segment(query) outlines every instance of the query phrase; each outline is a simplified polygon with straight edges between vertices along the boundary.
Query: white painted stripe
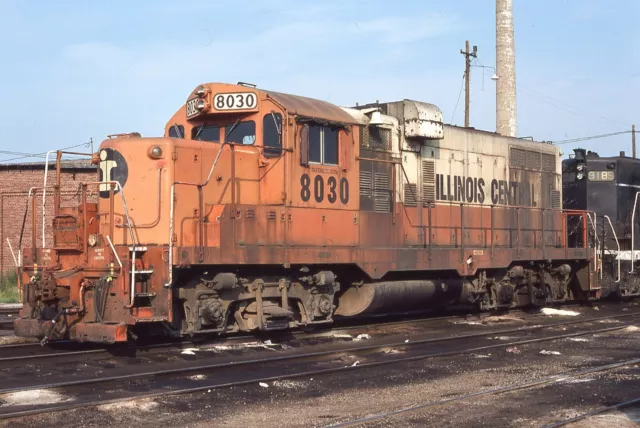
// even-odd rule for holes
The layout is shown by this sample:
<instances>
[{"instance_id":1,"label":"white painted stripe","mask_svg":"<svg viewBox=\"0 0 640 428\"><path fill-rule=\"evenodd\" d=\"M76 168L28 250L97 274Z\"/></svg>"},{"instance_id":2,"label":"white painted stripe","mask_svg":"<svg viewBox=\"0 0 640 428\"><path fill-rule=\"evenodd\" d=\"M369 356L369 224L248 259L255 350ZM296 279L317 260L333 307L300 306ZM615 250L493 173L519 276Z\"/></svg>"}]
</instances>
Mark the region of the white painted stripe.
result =
<instances>
[{"instance_id":1,"label":"white painted stripe","mask_svg":"<svg viewBox=\"0 0 640 428\"><path fill-rule=\"evenodd\" d=\"M606 253L609 254L613 255L617 255L616 259L625 260L631 260L631 251L629 250L625 251L621 251L619 252L615 250L606 250ZM640 260L640 251L636 250L632 252L635 260Z\"/></svg>"},{"instance_id":2,"label":"white painted stripe","mask_svg":"<svg viewBox=\"0 0 640 428\"><path fill-rule=\"evenodd\" d=\"M630 187L640 189L640 185L636 185L621 183L617 183L617 186L624 187Z\"/></svg>"}]
</instances>

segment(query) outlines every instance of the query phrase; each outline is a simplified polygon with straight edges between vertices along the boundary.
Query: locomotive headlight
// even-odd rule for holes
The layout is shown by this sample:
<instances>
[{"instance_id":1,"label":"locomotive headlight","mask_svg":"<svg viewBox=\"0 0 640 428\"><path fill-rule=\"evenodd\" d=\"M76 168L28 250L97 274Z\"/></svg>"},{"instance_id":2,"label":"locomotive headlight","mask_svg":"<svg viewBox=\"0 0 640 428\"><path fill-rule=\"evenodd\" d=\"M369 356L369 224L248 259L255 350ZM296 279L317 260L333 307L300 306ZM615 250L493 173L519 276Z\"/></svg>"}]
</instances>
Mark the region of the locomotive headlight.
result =
<instances>
[{"instance_id":1,"label":"locomotive headlight","mask_svg":"<svg viewBox=\"0 0 640 428\"><path fill-rule=\"evenodd\" d=\"M201 96L205 94L205 87L202 85L201 85L196 88L195 93L196 95Z\"/></svg>"},{"instance_id":2,"label":"locomotive headlight","mask_svg":"<svg viewBox=\"0 0 640 428\"><path fill-rule=\"evenodd\" d=\"M88 242L89 246L93 247L96 246L97 242L97 235L93 234L90 234L88 238Z\"/></svg>"},{"instance_id":3,"label":"locomotive headlight","mask_svg":"<svg viewBox=\"0 0 640 428\"><path fill-rule=\"evenodd\" d=\"M158 158L162 156L162 148L158 146L154 146L151 151L151 155L156 158Z\"/></svg>"},{"instance_id":4,"label":"locomotive headlight","mask_svg":"<svg viewBox=\"0 0 640 428\"><path fill-rule=\"evenodd\" d=\"M196 106L196 107L198 110L202 110L205 109L206 105L206 102L203 100L199 100Z\"/></svg>"},{"instance_id":5,"label":"locomotive headlight","mask_svg":"<svg viewBox=\"0 0 640 428\"><path fill-rule=\"evenodd\" d=\"M583 171L585 166L584 164L580 163L577 166L577 170L579 171Z\"/></svg>"},{"instance_id":6,"label":"locomotive headlight","mask_svg":"<svg viewBox=\"0 0 640 428\"><path fill-rule=\"evenodd\" d=\"M583 172L579 172L578 174L577 172L577 178L578 180L582 180L584 178L584 174Z\"/></svg>"}]
</instances>

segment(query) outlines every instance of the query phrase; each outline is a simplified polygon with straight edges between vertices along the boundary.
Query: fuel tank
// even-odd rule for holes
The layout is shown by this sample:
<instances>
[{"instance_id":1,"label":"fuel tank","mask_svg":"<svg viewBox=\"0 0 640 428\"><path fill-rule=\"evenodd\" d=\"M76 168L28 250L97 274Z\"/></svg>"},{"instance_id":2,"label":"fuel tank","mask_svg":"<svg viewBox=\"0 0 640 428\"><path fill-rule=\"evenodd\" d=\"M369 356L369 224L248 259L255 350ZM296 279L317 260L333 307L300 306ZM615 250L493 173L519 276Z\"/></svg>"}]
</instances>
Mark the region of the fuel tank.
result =
<instances>
[{"instance_id":1,"label":"fuel tank","mask_svg":"<svg viewBox=\"0 0 640 428\"><path fill-rule=\"evenodd\" d=\"M367 283L360 286L353 286L345 291L339 298L335 314L346 317L366 314L389 313L395 313L419 310L458 304L467 300L470 287L470 284L462 279L447 279L442 281L436 280L410 280Z\"/></svg>"}]
</instances>

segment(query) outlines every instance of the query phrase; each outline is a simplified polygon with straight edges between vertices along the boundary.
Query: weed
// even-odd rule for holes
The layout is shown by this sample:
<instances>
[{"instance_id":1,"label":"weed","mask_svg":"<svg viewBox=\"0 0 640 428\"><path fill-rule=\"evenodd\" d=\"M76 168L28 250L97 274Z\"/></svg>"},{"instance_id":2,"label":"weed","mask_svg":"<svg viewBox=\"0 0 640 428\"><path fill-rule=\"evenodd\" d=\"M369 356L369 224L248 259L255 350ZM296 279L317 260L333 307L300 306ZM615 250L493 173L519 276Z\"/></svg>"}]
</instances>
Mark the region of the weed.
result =
<instances>
[{"instance_id":1,"label":"weed","mask_svg":"<svg viewBox=\"0 0 640 428\"><path fill-rule=\"evenodd\" d=\"M16 273L5 273L2 278L0 282L0 303L19 303L18 295L18 291L16 286L17 282L17 277Z\"/></svg>"}]
</instances>

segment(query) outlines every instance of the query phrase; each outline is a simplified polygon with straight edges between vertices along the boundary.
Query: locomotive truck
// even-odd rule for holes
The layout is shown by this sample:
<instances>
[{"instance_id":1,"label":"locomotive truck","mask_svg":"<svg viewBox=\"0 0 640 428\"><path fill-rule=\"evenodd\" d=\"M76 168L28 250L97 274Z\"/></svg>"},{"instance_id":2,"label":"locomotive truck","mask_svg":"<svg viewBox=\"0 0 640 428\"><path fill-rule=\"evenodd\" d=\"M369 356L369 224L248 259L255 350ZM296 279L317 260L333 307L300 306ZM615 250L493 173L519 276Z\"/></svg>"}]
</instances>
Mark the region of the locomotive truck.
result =
<instances>
[{"instance_id":1,"label":"locomotive truck","mask_svg":"<svg viewBox=\"0 0 640 428\"><path fill-rule=\"evenodd\" d=\"M343 108L320 100L265 90L246 84L207 83L197 86L169 121L161 138L144 138L136 133L115 135L102 142L92 161L96 166L96 181L82 184L77 206L60 206L60 183L32 189L32 241L21 250L19 265L23 309L14 326L16 336L112 343L149 334L188 335L285 329L331 323L335 318L462 305L485 310L545 304L599 296L594 250L588 246L588 212L562 210L560 152L554 145L444 124L438 106L408 99ZM51 242L38 239L40 218L36 216L35 199L43 191L55 194ZM569 239L568 222L579 225L570 231L583 239Z\"/></svg>"}]
</instances>

